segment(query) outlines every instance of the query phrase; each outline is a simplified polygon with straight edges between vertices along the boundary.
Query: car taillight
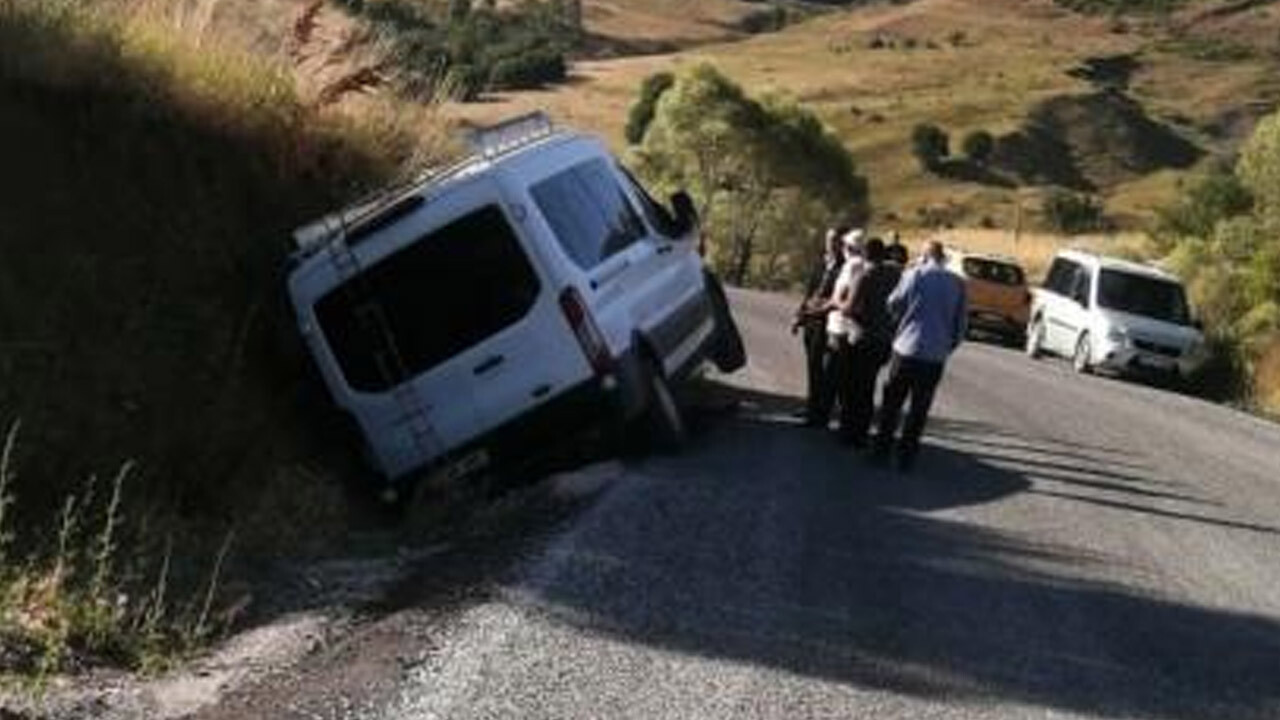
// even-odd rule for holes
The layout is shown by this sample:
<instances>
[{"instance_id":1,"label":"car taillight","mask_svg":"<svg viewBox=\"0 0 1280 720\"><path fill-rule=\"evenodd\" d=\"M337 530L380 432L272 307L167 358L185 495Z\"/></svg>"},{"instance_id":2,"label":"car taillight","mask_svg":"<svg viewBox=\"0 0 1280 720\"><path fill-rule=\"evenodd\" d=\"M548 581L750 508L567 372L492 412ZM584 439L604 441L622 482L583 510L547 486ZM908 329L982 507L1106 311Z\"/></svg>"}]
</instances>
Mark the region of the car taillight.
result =
<instances>
[{"instance_id":1,"label":"car taillight","mask_svg":"<svg viewBox=\"0 0 1280 720\"><path fill-rule=\"evenodd\" d=\"M614 361L604 337L595 323L576 288L568 287L561 294L559 300L561 308L582 349L595 373L600 376L613 371Z\"/></svg>"}]
</instances>

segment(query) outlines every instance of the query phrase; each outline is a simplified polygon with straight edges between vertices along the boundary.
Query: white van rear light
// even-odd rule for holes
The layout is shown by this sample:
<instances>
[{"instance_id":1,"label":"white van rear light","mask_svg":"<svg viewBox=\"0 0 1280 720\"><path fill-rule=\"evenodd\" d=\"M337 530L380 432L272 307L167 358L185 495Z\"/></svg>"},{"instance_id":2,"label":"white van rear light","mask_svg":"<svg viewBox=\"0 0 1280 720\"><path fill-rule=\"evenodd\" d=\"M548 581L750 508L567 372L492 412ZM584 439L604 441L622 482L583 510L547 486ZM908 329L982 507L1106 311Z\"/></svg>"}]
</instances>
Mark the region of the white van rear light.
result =
<instances>
[{"instance_id":1,"label":"white van rear light","mask_svg":"<svg viewBox=\"0 0 1280 720\"><path fill-rule=\"evenodd\" d=\"M605 375L613 370L614 360L602 334L587 309L577 289L569 286L561 294L559 300L561 308L593 370L598 375Z\"/></svg>"}]
</instances>

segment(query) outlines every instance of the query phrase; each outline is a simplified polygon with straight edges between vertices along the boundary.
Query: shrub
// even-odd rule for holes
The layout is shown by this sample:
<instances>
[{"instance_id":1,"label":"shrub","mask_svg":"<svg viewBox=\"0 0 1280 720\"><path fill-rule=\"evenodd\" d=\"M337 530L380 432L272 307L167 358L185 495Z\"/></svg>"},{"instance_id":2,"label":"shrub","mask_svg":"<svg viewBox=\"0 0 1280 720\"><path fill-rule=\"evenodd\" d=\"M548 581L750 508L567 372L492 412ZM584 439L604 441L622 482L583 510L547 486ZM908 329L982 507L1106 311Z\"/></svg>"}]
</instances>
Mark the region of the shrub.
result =
<instances>
[{"instance_id":1,"label":"shrub","mask_svg":"<svg viewBox=\"0 0 1280 720\"><path fill-rule=\"evenodd\" d=\"M1260 214L1274 218L1280 218L1280 112L1261 120L1254 133L1241 150L1237 173L1242 183L1257 200Z\"/></svg>"},{"instance_id":2,"label":"shrub","mask_svg":"<svg viewBox=\"0 0 1280 720\"><path fill-rule=\"evenodd\" d=\"M1248 213L1254 205L1253 196L1229 167L1220 167L1195 181L1177 202L1158 211L1155 235L1162 250L1169 251L1180 238L1191 237L1205 238L1211 235L1220 222Z\"/></svg>"},{"instance_id":3,"label":"shrub","mask_svg":"<svg viewBox=\"0 0 1280 720\"><path fill-rule=\"evenodd\" d=\"M442 11L435 5L409 0L379 0L375 2L344 1L342 6L370 23L389 40L403 93L413 96L433 97L447 83L464 100L472 100L487 89L527 89L565 81L568 71L567 53L582 42L583 35L580 3L574 1L524 2L502 7L487 4L476 7L467 0L451 0Z\"/></svg>"},{"instance_id":4,"label":"shrub","mask_svg":"<svg viewBox=\"0 0 1280 720\"><path fill-rule=\"evenodd\" d=\"M946 132L936 125L930 124L919 124L912 131L912 152L922 167L929 172L936 171L941 165L943 160L950 155L950 140Z\"/></svg>"},{"instance_id":5,"label":"shrub","mask_svg":"<svg viewBox=\"0 0 1280 720\"><path fill-rule=\"evenodd\" d=\"M656 111L656 105L661 96L675 84L675 76L670 72L661 72L650 75L642 82L638 99L629 112L625 133L626 141L632 145L637 145L642 142Z\"/></svg>"},{"instance_id":6,"label":"shrub","mask_svg":"<svg viewBox=\"0 0 1280 720\"><path fill-rule=\"evenodd\" d=\"M766 8L754 11L743 17L739 24L740 28L745 32L752 34L758 34L778 31L784 29L789 21L787 9L778 3Z\"/></svg>"},{"instance_id":7,"label":"shrub","mask_svg":"<svg viewBox=\"0 0 1280 720\"><path fill-rule=\"evenodd\" d=\"M491 87L514 89L529 89L564 81L567 75L567 65L563 53L546 49L528 49L498 60L493 63L489 79Z\"/></svg>"},{"instance_id":8,"label":"shrub","mask_svg":"<svg viewBox=\"0 0 1280 720\"><path fill-rule=\"evenodd\" d=\"M1067 234L1078 234L1097 231L1104 228L1104 208L1102 202L1096 197L1063 190L1055 190L1045 198L1042 209L1047 223L1055 231Z\"/></svg>"},{"instance_id":9,"label":"shrub","mask_svg":"<svg viewBox=\"0 0 1280 720\"><path fill-rule=\"evenodd\" d=\"M976 165L985 166L990 159L995 149L995 140L991 133L984 130L970 132L963 140L962 147L965 156Z\"/></svg>"}]
</instances>

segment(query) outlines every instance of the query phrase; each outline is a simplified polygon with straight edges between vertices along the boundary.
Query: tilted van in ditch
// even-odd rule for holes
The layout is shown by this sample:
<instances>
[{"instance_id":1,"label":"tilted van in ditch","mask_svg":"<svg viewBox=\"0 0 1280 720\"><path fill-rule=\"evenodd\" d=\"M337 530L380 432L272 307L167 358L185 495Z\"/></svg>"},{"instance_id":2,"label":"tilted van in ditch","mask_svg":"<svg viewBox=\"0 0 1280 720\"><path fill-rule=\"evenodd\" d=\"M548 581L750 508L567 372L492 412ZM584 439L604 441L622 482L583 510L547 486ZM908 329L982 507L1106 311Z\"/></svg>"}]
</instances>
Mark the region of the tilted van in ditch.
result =
<instances>
[{"instance_id":1,"label":"tilted van in ditch","mask_svg":"<svg viewBox=\"0 0 1280 720\"><path fill-rule=\"evenodd\" d=\"M534 114L474 133L475 153L463 162L299 229L287 286L300 331L336 405L354 422L370 463L393 489L423 469L464 473L528 450L586 424L641 425L661 442L676 443L684 436L684 422L671 386L709 360L727 372L745 365L745 353L721 286L700 259L696 211L687 194L676 193L669 208L655 201L596 137L555 129L544 116Z\"/></svg>"}]
</instances>

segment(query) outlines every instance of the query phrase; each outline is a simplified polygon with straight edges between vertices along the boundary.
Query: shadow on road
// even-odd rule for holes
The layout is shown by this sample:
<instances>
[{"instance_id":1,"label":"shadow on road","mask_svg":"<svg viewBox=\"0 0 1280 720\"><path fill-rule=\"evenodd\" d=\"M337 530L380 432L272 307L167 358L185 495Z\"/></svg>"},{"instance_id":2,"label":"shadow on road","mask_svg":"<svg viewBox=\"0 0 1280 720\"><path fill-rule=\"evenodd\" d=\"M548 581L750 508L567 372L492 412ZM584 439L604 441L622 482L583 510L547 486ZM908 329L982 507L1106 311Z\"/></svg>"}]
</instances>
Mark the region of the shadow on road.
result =
<instances>
[{"instance_id":1,"label":"shadow on road","mask_svg":"<svg viewBox=\"0 0 1280 720\"><path fill-rule=\"evenodd\" d=\"M552 563L509 587L513 596L538 608L556 622L686 654L743 662L864 688L881 689L923 698L1028 703L1105 715L1181 719L1275 717L1280 704L1280 624L1271 619L1193 606L1099 578L1122 561L1075 546L1048 543L1035 536L994 531L936 514L951 508L979 505L1033 490L1035 474L999 466L983 457L1005 439L993 433L967 453L933 442L910 478L868 469L822 434L786 422L780 412L796 407L793 399L727 389L740 419L713 425L689 456L651 461L574 526ZM1090 477L1112 490L1138 489L1124 505L1137 512L1153 512L1140 502L1177 502L1179 494L1144 490L1159 481L1120 461L1112 450L1010 437L1011 446L1042 447L1055 464L1090 466ZM938 422L939 434L983 436L978 427Z\"/></svg>"},{"instance_id":2,"label":"shadow on road","mask_svg":"<svg viewBox=\"0 0 1280 720\"><path fill-rule=\"evenodd\" d=\"M984 423L944 420L934 424L934 437L955 451L962 452L978 461L1008 470L1033 481L1052 484L1049 488L1036 487L1028 492L1049 497L1210 526L1280 536L1280 527L1190 512L1184 506L1223 508L1222 503L1201 497L1169 480L1152 476L1146 467L1121 458L1116 450L1100 447L1077 446L1069 452L1059 449L1055 440L1012 435ZM1153 504L1159 500L1180 503L1178 507L1158 507ZM1086 494L1090 491L1101 491L1110 495Z\"/></svg>"}]
</instances>

